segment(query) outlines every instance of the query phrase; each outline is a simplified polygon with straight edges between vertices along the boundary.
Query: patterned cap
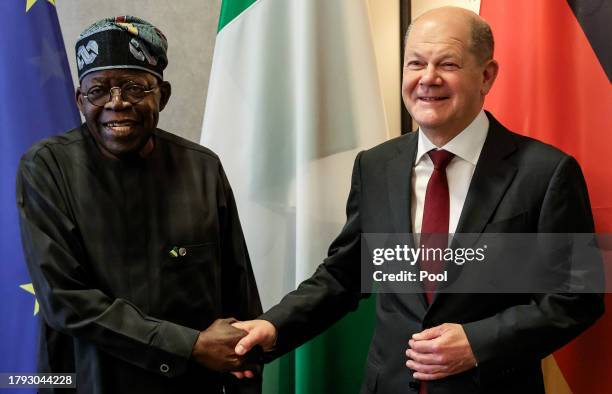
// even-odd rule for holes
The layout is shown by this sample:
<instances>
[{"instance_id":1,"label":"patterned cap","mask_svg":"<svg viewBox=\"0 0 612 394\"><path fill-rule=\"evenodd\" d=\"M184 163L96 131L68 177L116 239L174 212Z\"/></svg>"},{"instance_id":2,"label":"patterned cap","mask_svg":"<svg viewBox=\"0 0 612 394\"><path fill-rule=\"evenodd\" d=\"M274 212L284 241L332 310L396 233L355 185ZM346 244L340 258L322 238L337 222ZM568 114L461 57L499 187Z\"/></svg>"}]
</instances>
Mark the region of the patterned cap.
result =
<instances>
[{"instance_id":1,"label":"patterned cap","mask_svg":"<svg viewBox=\"0 0 612 394\"><path fill-rule=\"evenodd\" d=\"M103 19L94 23L82 32L78 38L75 47L79 81L88 73L101 70L124 68L137 69L149 72L163 80L163 71L168 64L167 53L168 44L166 38L160 30L145 20L131 16L120 16Z\"/></svg>"}]
</instances>

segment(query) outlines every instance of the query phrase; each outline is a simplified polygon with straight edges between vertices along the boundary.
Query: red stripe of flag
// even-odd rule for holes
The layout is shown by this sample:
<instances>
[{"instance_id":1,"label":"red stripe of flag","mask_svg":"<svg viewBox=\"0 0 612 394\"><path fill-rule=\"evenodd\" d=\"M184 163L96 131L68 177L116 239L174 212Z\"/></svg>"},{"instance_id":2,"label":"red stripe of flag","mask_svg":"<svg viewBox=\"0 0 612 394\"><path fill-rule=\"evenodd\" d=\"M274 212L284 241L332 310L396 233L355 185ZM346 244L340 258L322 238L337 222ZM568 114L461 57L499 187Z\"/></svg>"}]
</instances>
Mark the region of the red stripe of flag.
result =
<instances>
[{"instance_id":1,"label":"red stripe of flag","mask_svg":"<svg viewBox=\"0 0 612 394\"><path fill-rule=\"evenodd\" d=\"M551 144L574 156L580 163L586 178L598 232L612 233L612 87L587 38L569 6L565 0L481 0L481 15L491 24L496 41L496 58L500 64L500 73L485 105L503 124L512 130L534 137ZM553 355L574 394L612 392L612 311L610 311L584 334ZM612 309L612 295L608 294L605 299L608 309Z\"/></svg>"}]
</instances>

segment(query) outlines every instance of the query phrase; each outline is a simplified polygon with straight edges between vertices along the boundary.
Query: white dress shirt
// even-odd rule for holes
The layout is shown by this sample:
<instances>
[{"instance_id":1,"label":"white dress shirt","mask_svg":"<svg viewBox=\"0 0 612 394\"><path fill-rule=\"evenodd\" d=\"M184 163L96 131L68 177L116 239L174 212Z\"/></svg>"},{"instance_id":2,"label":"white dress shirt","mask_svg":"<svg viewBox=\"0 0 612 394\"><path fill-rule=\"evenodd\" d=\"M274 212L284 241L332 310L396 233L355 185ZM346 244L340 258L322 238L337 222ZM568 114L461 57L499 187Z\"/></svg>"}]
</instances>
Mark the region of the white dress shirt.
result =
<instances>
[{"instance_id":1,"label":"white dress shirt","mask_svg":"<svg viewBox=\"0 0 612 394\"><path fill-rule=\"evenodd\" d=\"M446 169L449 191L450 202L449 233L454 233L456 229L474 171L488 132L489 121L482 109L470 125L441 148L454 154L455 156L448 165ZM424 205L427 185L434 168L433 164L427 152L433 149L438 149L419 128L418 133L418 149L412 172L411 216L413 233L417 234L421 232ZM415 235L417 246L419 241Z\"/></svg>"}]
</instances>

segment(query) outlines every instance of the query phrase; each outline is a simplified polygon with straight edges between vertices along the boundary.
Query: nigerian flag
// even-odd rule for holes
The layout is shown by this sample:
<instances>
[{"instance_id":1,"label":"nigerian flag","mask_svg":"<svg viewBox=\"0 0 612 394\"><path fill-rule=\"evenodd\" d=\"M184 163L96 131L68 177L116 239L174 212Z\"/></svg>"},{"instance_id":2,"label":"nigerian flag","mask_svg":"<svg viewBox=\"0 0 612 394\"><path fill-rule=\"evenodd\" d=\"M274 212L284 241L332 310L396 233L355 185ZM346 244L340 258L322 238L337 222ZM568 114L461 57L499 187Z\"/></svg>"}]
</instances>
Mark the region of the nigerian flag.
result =
<instances>
[{"instance_id":1,"label":"nigerian flag","mask_svg":"<svg viewBox=\"0 0 612 394\"><path fill-rule=\"evenodd\" d=\"M223 0L210 80L201 141L220 156L236 196L239 211L264 308L268 309L311 274L324 258L329 244L344 224L344 207L350 186L352 164L357 153L383 141L386 135L386 126L370 28L368 8L365 0ZM316 339L266 368L264 387L265 393L354 393L358 390L375 318L372 298L357 311Z\"/></svg>"}]
</instances>

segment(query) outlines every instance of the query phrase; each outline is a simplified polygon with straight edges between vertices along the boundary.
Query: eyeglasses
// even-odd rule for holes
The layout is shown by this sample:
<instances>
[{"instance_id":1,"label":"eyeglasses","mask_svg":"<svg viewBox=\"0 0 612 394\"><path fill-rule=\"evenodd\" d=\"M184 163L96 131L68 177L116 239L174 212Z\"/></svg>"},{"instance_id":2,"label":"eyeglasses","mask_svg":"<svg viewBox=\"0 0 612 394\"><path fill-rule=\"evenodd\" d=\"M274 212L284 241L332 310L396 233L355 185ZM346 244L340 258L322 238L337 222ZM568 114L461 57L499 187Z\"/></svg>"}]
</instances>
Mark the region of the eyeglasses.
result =
<instances>
[{"instance_id":1,"label":"eyeglasses","mask_svg":"<svg viewBox=\"0 0 612 394\"><path fill-rule=\"evenodd\" d=\"M115 86L110 88L103 86L94 86L89 89L86 94L83 95L93 106L104 107L106 103L112 100L112 96L116 94L120 96L122 100L132 104L136 104L141 101L150 93L156 90L160 86L155 86L149 89L142 85L133 82L129 82L119 87Z\"/></svg>"}]
</instances>

